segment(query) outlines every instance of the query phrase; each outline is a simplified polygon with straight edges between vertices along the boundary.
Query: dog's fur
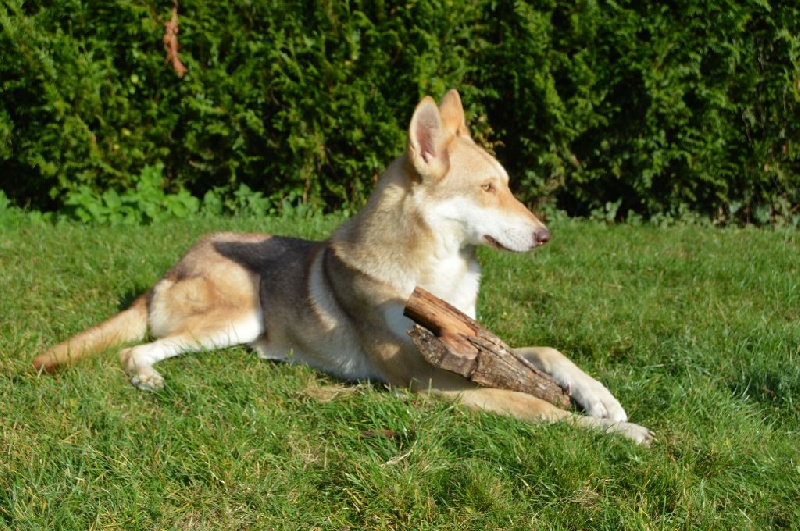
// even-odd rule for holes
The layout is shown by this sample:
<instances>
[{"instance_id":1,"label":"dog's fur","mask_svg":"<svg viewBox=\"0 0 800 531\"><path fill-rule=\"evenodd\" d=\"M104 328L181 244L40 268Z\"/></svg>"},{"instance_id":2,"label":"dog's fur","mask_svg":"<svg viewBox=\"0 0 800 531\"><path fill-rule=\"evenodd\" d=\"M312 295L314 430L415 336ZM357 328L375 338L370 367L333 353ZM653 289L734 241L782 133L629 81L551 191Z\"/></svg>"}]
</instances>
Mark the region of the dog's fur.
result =
<instances>
[{"instance_id":1,"label":"dog's fur","mask_svg":"<svg viewBox=\"0 0 800 531\"><path fill-rule=\"evenodd\" d=\"M403 314L403 307L416 285L422 287L474 317L480 272L475 250L480 244L518 253L531 250L551 239L548 229L509 191L507 174L501 165L470 138L458 92L449 91L438 108L429 96L420 101L411 119L407 151L389 165L364 209L322 243L262 234L215 233L200 239L169 272L126 310L41 354L33 363L42 372L121 343L143 341L148 331L156 340L121 350L121 360L134 385L146 391L163 387L163 379L153 366L158 361L190 352L248 343L264 358L301 362L348 380L375 380L455 399L468 406L530 420L564 421L617 432L645 445L652 437L647 429L627 422L626 412L608 390L553 348L528 347L517 351L558 381L587 415L571 414L533 396L502 389L478 387L460 377L427 364L406 335L412 324Z\"/></svg>"}]
</instances>

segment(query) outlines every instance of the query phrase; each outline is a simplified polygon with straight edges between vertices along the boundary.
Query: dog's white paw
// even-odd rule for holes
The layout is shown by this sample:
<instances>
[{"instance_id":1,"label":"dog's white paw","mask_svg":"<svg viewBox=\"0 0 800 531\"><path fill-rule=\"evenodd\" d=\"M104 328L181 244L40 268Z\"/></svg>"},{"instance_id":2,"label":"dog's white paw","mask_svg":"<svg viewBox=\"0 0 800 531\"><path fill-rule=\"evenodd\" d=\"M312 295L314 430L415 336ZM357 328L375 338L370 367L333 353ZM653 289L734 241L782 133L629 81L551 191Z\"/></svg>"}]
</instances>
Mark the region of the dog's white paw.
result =
<instances>
[{"instance_id":1,"label":"dog's white paw","mask_svg":"<svg viewBox=\"0 0 800 531\"><path fill-rule=\"evenodd\" d=\"M625 422L614 422L607 425L605 429L607 432L616 433L634 441L635 442L644 446L649 447L655 435L648 429L642 426L633 423Z\"/></svg>"},{"instance_id":2,"label":"dog's white paw","mask_svg":"<svg viewBox=\"0 0 800 531\"><path fill-rule=\"evenodd\" d=\"M627 414L620 403L603 384L590 376L565 358L556 363L554 363L549 372L561 387L567 391L571 398L588 416L601 419L607 419L618 422L627 422Z\"/></svg>"},{"instance_id":3,"label":"dog's white paw","mask_svg":"<svg viewBox=\"0 0 800 531\"><path fill-rule=\"evenodd\" d=\"M146 361L141 361L142 353L146 353L148 345L139 345L141 346L127 348L120 351L120 357L123 368L128 375L131 375L131 384L140 390L148 392L158 391L164 388L164 380L160 373L153 368L150 362Z\"/></svg>"},{"instance_id":4,"label":"dog's white paw","mask_svg":"<svg viewBox=\"0 0 800 531\"><path fill-rule=\"evenodd\" d=\"M607 388L598 381L584 374L581 377L574 379L566 385L571 397L584 411L589 416L606 419L618 422L625 422L628 418L626 413L619 401L615 398Z\"/></svg>"},{"instance_id":5,"label":"dog's white paw","mask_svg":"<svg viewBox=\"0 0 800 531\"><path fill-rule=\"evenodd\" d=\"M160 390L164 388L164 379L156 370L151 367L140 367L135 375L131 379L131 384L133 385L141 391L152 392Z\"/></svg>"}]
</instances>

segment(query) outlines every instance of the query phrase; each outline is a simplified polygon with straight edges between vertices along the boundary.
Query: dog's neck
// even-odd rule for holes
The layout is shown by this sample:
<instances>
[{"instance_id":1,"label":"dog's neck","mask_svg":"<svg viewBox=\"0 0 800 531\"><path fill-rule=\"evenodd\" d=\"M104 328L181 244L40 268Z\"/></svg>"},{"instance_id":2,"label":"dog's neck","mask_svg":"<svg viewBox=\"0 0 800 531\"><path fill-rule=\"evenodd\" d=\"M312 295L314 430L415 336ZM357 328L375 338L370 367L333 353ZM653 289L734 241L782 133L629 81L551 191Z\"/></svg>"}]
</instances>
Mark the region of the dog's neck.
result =
<instances>
[{"instance_id":1,"label":"dog's neck","mask_svg":"<svg viewBox=\"0 0 800 531\"><path fill-rule=\"evenodd\" d=\"M382 282L392 285L408 297L416 286L420 286L466 311L474 313L474 301L477 295L479 267L474 246L467 244L451 233L446 234L426 222L422 210L425 206L417 191L416 177L408 171L408 163L405 156L393 161L381 178L367 204L359 213L340 227L331 237L331 244L339 258L350 266Z\"/></svg>"}]
</instances>

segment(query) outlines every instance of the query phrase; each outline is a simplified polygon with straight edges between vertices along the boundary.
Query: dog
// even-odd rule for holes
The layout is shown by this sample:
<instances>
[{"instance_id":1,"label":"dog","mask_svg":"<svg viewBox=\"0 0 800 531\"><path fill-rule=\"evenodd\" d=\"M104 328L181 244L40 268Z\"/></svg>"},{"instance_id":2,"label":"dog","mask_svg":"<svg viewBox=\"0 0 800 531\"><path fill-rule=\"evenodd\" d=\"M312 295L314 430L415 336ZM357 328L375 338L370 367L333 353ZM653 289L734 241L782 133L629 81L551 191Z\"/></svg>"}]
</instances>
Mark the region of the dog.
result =
<instances>
[{"instance_id":1,"label":"dog","mask_svg":"<svg viewBox=\"0 0 800 531\"><path fill-rule=\"evenodd\" d=\"M471 408L512 416L527 421L561 421L618 433L646 446L653 437L648 429L629 422L621 404L604 386L551 347L526 347L515 351L556 380L585 414L568 412L534 396L498 388L481 387L426 362L409 337L412 322L403 315L405 303L417 285L474 318L480 278L476 249L483 245L515 253L526 253L548 242L552 236L543 223L510 193L508 174L498 161L471 139L458 91L450 90L438 106L429 95L418 104L410 121L406 151L388 166L364 208L321 242L262 234L219 232L202 237L161 279L127 309L42 353L32 362L37 371L46 372L114 346L139 342L120 351L121 362L133 385L143 390L159 390L165 383L153 364L184 353L248 344L263 358L303 363L342 379L353 381L371 380L451 399ZM152 342L141 344L149 332Z\"/></svg>"}]
</instances>

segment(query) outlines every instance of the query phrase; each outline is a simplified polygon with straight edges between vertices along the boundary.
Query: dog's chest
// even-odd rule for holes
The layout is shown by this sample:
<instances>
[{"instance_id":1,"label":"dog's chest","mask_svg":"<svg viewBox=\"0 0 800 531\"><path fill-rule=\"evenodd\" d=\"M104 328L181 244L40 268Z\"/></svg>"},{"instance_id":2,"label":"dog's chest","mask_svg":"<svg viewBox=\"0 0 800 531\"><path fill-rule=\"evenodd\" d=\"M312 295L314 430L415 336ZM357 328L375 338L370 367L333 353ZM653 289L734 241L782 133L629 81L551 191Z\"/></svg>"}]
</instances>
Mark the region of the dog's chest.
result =
<instances>
[{"instance_id":1,"label":"dog's chest","mask_svg":"<svg viewBox=\"0 0 800 531\"><path fill-rule=\"evenodd\" d=\"M477 260L469 260L462 257L455 257L450 260L440 260L424 274L410 280L404 291L408 291L409 296L415 287L421 287L436 296L446 301L471 317L475 317L477 296L480 278L480 268ZM413 326L413 322L404 315L404 304L395 303L387 305L384 309L383 315L385 324L394 334L398 338L404 342L410 344L410 338L407 333Z\"/></svg>"},{"instance_id":2,"label":"dog's chest","mask_svg":"<svg viewBox=\"0 0 800 531\"><path fill-rule=\"evenodd\" d=\"M418 285L454 306L471 317L475 317L475 308L480 280L480 266L473 256L456 255L451 257L438 260L434 267L419 281Z\"/></svg>"}]
</instances>

